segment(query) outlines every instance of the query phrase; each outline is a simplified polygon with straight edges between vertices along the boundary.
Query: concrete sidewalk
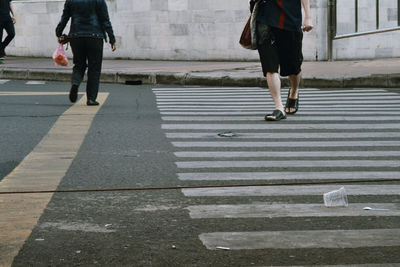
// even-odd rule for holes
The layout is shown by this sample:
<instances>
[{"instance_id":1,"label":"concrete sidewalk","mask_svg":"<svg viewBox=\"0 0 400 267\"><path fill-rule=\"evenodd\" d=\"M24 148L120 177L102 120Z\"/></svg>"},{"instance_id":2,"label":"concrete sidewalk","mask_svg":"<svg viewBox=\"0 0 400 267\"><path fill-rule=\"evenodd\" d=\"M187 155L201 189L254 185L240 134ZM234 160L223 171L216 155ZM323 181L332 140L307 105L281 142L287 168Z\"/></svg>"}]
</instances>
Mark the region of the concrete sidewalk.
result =
<instances>
[{"instance_id":1,"label":"concrete sidewalk","mask_svg":"<svg viewBox=\"0 0 400 267\"><path fill-rule=\"evenodd\" d=\"M262 76L260 62L252 62L176 61L154 61L105 59L103 63L103 69L101 78L102 82L136 84L140 83L147 84L198 85L215 86L266 86L266 80ZM390 59L363 60L355 61L315 62L304 62L302 87L335 88L370 87L393 88L400 88L400 57ZM64 81L69 81L72 70L71 61L68 67L56 67L51 58L7 57L0 66L0 79L18 79ZM287 86L289 81L283 80L283 86Z\"/></svg>"}]
</instances>

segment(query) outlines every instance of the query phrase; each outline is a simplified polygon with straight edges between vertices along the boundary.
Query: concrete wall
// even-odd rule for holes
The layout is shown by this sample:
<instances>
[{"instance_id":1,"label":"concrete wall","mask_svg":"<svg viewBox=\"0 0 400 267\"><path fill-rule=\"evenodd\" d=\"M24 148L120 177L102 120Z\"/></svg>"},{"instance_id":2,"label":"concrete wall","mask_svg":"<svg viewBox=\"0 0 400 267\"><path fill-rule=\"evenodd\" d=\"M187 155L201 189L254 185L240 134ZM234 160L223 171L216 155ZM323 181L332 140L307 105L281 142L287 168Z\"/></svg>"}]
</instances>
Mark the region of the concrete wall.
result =
<instances>
[{"instance_id":1,"label":"concrete wall","mask_svg":"<svg viewBox=\"0 0 400 267\"><path fill-rule=\"evenodd\" d=\"M258 60L257 52L243 49L238 43L238 39L249 14L248 7L248 0L107 0L110 15L119 46L118 50L112 54L109 45L105 46L105 57L116 57L138 59L185 60ZM50 56L57 46L54 30L60 18L65 0L14 0L14 8L17 15L16 37L6 52L11 55L28 56ZM335 58L363 58L396 56L398 52L395 48L390 48L400 33L388 33L382 43L382 37L371 36L358 41L357 38L350 40L335 40L334 54ZM313 21L316 29L310 33L305 33L303 51L306 60L327 60L327 0L310 0L312 9ZM343 26L343 31L350 29L347 21L351 16L343 15L343 21L339 28ZM352 7L344 5L342 14L347 14ZM393 18L393 11L389 11L389 6L386 12L387 16ZM367 47L363 50L359 50L359 46ZM389 2L394 0L380 0ZM368 12L367 5L364 12Z\"/></svg>"},{"instance_id":2,"label":"concrete wall","mask_svg":"<svg viewBox=\"0 0 400 267\"><path fill-rule=\"evenodd\" d=\"M381 58L400 57L400 30L394 32L382 33L357 37L346 39L335 40L334 43L333 57L336 59L361 58ZM356 25L355 18L355 2L347 0L337 0L338 5L337 20L337 34L345 34L355 32ZM358 32L376 30L376 0L363 0L358 2ZM397 5L397 1L391 0L379 0L379 29L394 27L398 26Z\"/></svg>"}]
</instances>

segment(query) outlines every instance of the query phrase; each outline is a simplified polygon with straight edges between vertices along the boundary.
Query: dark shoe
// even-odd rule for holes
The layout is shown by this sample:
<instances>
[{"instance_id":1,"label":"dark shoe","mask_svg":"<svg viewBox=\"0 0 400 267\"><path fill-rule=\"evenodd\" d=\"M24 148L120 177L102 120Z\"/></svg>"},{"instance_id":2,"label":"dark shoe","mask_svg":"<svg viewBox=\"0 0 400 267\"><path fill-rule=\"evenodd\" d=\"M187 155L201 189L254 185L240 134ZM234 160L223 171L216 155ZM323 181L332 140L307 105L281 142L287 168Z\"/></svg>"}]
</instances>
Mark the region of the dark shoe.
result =
<instances>
[{"instance_id":1,"label":"dark shoe","mask_svg":"<svg viewBox=\"0 0 400 267\"><path fill-rule=\"evenodd\" d=\"M100 104L96 101L92 100L87 100L87 105L90 106L96 106Z\"/></svg>"},{"instance_id":2,"label":"dark shoe","mask_svg":"<svg viewBox=\"0 0 400 267\"><path fill-rule=\"evenodd\" d=\"M278 110L274 110L272 114L268 114L265 116L265 120L268 121L279 121L283 119L287 119L286 114L285 114L280 110L276 109Z\"/></svg>"},{"instance_id":3,"label":"dark shoe","mask_svg":"<svg viewBox=\"0 0 400 267\"><path fill-rule=\"evenodd\" d=\"M290 90L289 88L288 96L285 107L285 110L286 114L292 115L296 113L298 111L299 103L299 94L297 98L298 99L293 99L289 97L290 95Z\"/></svg>"},{"instance_id":4,"label":"dark shoe","mask_svg":"<svg viewBox=\"0 0 400 267\"><path fill-rule=\"evenodd\" d=\"M77 101L78 91L78 86L76 85L72 85L70 90L69 97L70 101L73 103L75 103Z\"/></svg>"}]
</instances>

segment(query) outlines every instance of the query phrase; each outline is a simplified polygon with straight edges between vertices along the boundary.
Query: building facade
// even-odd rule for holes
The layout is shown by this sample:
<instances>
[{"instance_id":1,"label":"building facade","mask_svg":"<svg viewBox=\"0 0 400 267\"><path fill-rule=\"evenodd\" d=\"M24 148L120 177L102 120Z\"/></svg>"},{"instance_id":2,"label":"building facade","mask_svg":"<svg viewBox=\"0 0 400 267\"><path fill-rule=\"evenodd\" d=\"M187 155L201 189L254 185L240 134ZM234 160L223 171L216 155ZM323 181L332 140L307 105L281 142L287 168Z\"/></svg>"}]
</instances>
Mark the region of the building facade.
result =
<instances>
[{"instance_id":1,"label":"building facade","mask_svg":"<svg viewBox=\"0 0 400 267\"><path fill-rule=\"evenodd\" d=\"M108 7L118 44L118 50L113 54L109 46L105 46L105 57L139 59L164 60L258 60L257 52L243 49L238 42L243 27L249 15L248 0L107 0ZM357 24L354 19L355 5L353 0L310 0L315 30L304 35L304 44L303 51L306 60L327 60L330 53L335 60L346 59L360 59L390 57L400 57L399 31L334 40L329 48L330 38L328 31L332 28L329 22L329 13L332 2L336 2L336 34L354 33L356 25L359 31L370 30L376 26L374 20L376 12L375 0L362 0L357 7ZM7 51L8 55L49 57L57 46L55 34L55 28L61 16L65 0L14 0L13 4L17 19L15 40L11 43ZM398 27L398 0L379 0L380 27Z\"/></svg>"}]
</instances>

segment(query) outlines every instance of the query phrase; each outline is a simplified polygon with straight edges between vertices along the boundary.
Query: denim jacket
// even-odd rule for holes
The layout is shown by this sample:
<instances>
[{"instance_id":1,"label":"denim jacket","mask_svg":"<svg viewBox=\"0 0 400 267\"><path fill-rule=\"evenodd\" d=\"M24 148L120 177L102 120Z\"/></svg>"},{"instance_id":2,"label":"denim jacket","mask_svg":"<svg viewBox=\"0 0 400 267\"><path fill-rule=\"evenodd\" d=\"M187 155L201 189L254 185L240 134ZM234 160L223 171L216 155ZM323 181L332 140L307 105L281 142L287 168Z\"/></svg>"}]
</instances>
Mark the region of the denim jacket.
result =
<instances>
[{"instance_id":1,"label":"denim jacket","mask_svg":"<svg viewBox=\"0 0 400 267\"><path fill-rule=\"evenodd\" d=\"M56 35L57 37L61 36L66 25L71 17L71 22L70 31L68 35L70 38L81 37L103 38L107 40L106 32L108 36L111 44L115 43L115 38L109 16L105 0L66 0L62 16L60 21L56 28Z\"/></svg>"}]
</instances>

